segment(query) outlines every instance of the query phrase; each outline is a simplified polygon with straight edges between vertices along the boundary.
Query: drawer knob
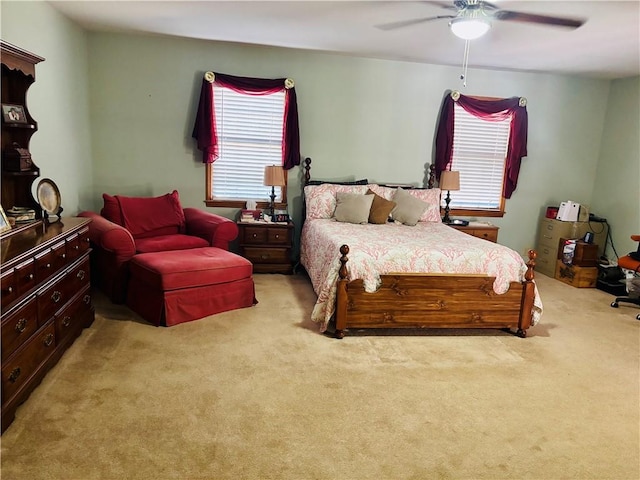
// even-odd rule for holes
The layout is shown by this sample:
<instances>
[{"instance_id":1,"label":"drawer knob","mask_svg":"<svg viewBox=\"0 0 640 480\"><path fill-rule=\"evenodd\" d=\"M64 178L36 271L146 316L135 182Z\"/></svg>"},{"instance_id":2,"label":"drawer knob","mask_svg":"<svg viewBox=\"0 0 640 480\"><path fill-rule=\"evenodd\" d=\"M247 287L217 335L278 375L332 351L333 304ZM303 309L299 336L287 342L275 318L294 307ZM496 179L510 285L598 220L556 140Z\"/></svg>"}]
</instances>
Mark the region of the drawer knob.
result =
<instances>
[{"instance_id":1,"label":"drawer knob","mask_svg":"<svg viewBox=\"0 0 640 480\"><path fill-rule=\"evenodd\" d=\"M52 333L50 333L44 338L43 343L46 347L47 347L51 346L54 340L54 334Z\"/></svg>"},{"instance_id":2,"label":"drawer knob","mask_svg":"<svg viewBox=\"0 0 640 480\"><path fill-rule=\"evenodd\" d=\"M85 271L83 270L79 270L77 274L77 278L80 280L84 280L85 276Z\"/></svg>"},{"instance_id":3,"label":"drawer knob","mask_svg":"<svg viewBox=\"0 0 640 480\"><path fill-rule=\"evenodd\" d=\"M276 234L275 237L277 239L281 238L280 237L279 234Z\"/></svg>"},{"instance_id":4,"label":"drawer knob","mask_svg":"<svg viewBox=\"0 0 640 480\"><path fill-rule=\"evenodd\" d=\"M58 303L61 300L62 296L61 292L55 290L51 296L51 298L54 303Z\"/></svg>"},{"instance_id":5,"label":"drawer knob","mask_svg":"<svg viewBox=\"0 0 640 480\"><path fill-rule=\"evenodd\" d=\"M15 367L11 372L8 378L8 379L11 383L15 383L20 375L21 374L21 370L20 367Z\"/></svg>"},{"instance_id":6,"label":"drawer knob","mask_svg":"<svg viewBox=\"0 0 640 480\"><path fill-rule=\"evenodd\" d=\"M9 286L6 290L8 293L12 293L13 291L13 287Z\"/></svg>"},{"instance_id":7,"label":"drawer knob","mask_svg":"<svg viewBox=\"0 0 640 480\"><path fill-rule=\"evenodd\" d=\"M78 249L79 251L79 245L75 245L74 244L73 249L77 251Z\"/></svg>"},{"instance_id":8,"label":"drawer knob","mask_svg":"<svg viewBox=\"0 0 640 480\"><path fill-rule=\"evenodd\" d=\"M69 327L69 326L71 323L71 317L67 316L66 315L63 319L62 323L64 327Z\"/></svg>"},{"instance_id":9,"label":"drawer knob","mask_svg":"<svg viewBox=\"0 0 640 480\"><path fill-rule=\"evenodd\" d=\"M67 258L66 257L66 253L64 253L59 256L63 259Z\"/></svg>"},{"instance_id":10,"label":"drawer knob","mask_svg":"<svg viewBox=\"0 0 640 480\"><path fill-rule=\"evenodd\" d=\"M30 281L34 279L34 275L32 273L28 275L27 278Z\"/></svg>"},{"instance_id":11,"label":"drawer knob","mask_svg":"<svg viewBox=\"0 0 640 480\"><path fill-rule=\"evenodd\" d=\"M51 269L51 264L49 263L48 262L45 266L45 268L49 269L50 267Z\"/></svg>"},{"instance_id":12,"label":"drawer knob","mask_svg":"<svg viewBox=\"0 0 640 480\"><path fill-rule=\"evenodd\" d=\"M84 303L88 305L91 303L91 296L89 295L85 295L83 298Z\"/></svg>"},{"instance_id":13,"label":"drawer knob","mask_svg":"<svg viewBox=\"0 0 640 480\"><path fill-rule=\"evenodd\" d=\"M255 233L253 234L252 235L253 238L257 238L257 234Z\"/></svg>"},{"instance_id":14,"label":"drawer knob","mask_svg":"<svg viewBox=\"0 0 640 480\"><path fill-rule=\"evenodd\" d=\"M262 254L261 257L261 259L265 260L269 258L269 255L265 254Z\"/></svg>"},{"instance_id":15,"label":"drawer knob","mask_svg":"<svg viewBox=\"0 0 640 480\"><path fill-rule=\"evenodd\" d=\"M27 324L27 320L26 318L22 318L16 323L15 328L15 329L18 333L22 333L25 331Z\"/></svg>"}]
</instances>

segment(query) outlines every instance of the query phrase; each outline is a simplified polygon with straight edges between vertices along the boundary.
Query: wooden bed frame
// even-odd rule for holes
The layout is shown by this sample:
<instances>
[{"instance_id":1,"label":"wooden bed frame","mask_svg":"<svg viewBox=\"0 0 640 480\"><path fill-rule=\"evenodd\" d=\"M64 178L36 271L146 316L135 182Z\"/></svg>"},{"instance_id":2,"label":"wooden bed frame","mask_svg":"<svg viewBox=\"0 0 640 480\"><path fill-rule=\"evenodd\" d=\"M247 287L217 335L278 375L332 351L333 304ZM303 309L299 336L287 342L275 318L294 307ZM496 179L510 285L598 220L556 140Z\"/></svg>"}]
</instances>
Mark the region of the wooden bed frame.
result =
<instances>
[{"instance_id":1,"label":"wooden bed frame","mask_svg":"<svg viewBox=\"0 0 640 480\"><path fill-rule=\"evenodd\" d=\"M521 283L513 281L505 294L496 294L493 289L495 277L483 275L464 275L419 273L411 274L381 274L381 287L374 293L365 292L362 279L348 281L348 244L340 247L340 266L334 320L336 338L343 338L347 329L430 328L501 328L524 338L531 323L535 295L534 272L536 252L529 249L525 280ZM305 158L304 184L309 185L311 158ZM434 186L434 169L430 168L429 189Z\"/></svg>"}]
</instances>

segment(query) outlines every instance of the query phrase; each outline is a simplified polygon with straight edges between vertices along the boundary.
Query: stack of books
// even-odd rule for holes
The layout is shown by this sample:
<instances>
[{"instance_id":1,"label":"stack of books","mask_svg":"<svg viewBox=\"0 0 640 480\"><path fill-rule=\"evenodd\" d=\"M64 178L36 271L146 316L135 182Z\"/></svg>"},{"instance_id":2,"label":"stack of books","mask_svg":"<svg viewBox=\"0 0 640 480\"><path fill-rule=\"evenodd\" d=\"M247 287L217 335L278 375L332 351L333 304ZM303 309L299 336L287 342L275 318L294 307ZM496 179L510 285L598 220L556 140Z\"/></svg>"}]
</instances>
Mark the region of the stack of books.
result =
<instances>
[{"instance_id":1,"label":"stack of books","mask_svg":"<svg viewBox=\"0 0 640 480\"><path fill-rule=\"evenodd\" d=\"M258 210L252 210L243 209L241 212L240 221L243 222L254 222L259 220L261 212Z\"/></svg>"}]
</instances>

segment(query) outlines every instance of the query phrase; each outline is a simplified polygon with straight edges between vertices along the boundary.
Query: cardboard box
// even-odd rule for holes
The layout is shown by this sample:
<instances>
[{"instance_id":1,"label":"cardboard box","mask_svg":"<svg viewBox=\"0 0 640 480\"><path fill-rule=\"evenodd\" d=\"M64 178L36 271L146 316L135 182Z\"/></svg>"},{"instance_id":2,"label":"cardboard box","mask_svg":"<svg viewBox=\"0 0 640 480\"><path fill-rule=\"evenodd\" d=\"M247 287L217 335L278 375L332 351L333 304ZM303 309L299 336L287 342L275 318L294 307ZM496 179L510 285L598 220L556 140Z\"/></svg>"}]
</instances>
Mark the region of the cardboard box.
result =
<instances>
[{"instance_id":1,"label":"cardboard box","mask_svg":"<svg viewBox=\"0 0 640 480\"><path fill-rule=\"evenodd\" d=\"M572 265L565 265L561 260L557 260L555 275L555 279L578 288L595 288L598 274L598 267L583 267Z\"/></svg>"},{"instance_id":2,"label":"cardboard box","mask_svg":"<svg viewBox=\"0 0 640 480\"><path fill-rule=\"evenodd\" d=\"M591 244L578 240L575 245L574 255L572 261L572 265L584 267L597 267L598 263L598 244ZM560 238L557 254L557 259L562 260L563 258L563 250L564 244L567 239L563 238Z\"/></svg>"}]
</instances>

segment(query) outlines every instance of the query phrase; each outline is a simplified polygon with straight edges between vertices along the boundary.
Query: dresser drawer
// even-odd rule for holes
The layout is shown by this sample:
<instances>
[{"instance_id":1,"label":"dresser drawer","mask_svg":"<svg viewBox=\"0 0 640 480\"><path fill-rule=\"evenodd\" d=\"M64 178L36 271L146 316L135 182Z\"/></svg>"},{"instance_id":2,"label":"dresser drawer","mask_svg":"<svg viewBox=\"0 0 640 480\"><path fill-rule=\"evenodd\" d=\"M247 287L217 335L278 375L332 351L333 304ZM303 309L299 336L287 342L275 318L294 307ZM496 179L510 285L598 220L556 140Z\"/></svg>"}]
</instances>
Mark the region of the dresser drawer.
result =
<instances>
[{"instance_id":1,"label":"dresser drawer","mask_svg":"<svg viewBox=\"0 0 640 480\"><path fill-rule=\"evenodd\" d=\"M36 286L35 271L35 260L31 257L30 259L15 267L15 271L16 285L18 290L18 294L21 295L25 294Z\"/></svg>"},{"instance_id":2,"label":"dresser drawer","mask_svg":"<svg viewBox=\"0 0 640 480\"><path fill-rule=\"evenodd\" d=\"M91 306L90 287L87 285L84 290L79 293L64 309L55 316L55 322L56 340L58 345L62 344L67 338L76 336L75 334L81 330L84 325L85 314L90 310Z\"/></svg>"},{"instance_id":3,"label":"dresser drawer","mask_svg":"<svg viewBox=\"0 0 640 480\"><path fill-rule=\"evenodd\" d=\"M478 238L484 239L492 242L497 244L498 230L496 229L473 229L475 230L465 232L472 235Z\"/></svg>"},{"instance_id":4,"label":"dresser drawer","mask_svg":"<svg viewBox=\"0 0 640 480\"><path fill-rule=\"evenodd\" d=\"M66 276L67 280L65 284L66 296L70 298L90 283L90 263L88 255L80 264L70 269Z\"/></svg>"},{"instance_id":5,"label":"dresser drawer","mask_svg":"<svg viewBox=\"0 0 640 480\"><path fill-rule=\"evenodd\" d=\"M291 229L287 228L267 228L267 243L270 245L282 245L289 246L291 242L290 234L291 236Z\"/></svg>"},{"instance_id":6,"label":"dresser drawer","mask_svg":"<svg viewBox=\"0 0 640 480\"><path fill-rule=\"evenodd\" d=\"M18 298L17 286L16 281L15 270L12 268L2 272L0 276L1 300L1 305L3 310L12 303Z\"/></svg>"},{"instance_id":7,"label":"dresser drawer","mask_svg":"<svg viewBox=\"0 0 640 480\"><path fill-rule=\"evenodd\" d=\"M2 362L21 346L37 329L37 308L36 297L32 296L27 302L6 315L2 320L1 334L2 356Z\"/></svg>"},{"instance_id":8,"label":"dresser drawer","mask_svg":"<svg viewBox=\"0 0 640 480\"><path fill-rule=\"evenodd\" d=\"M246 247L243 254L247 259L253 263L289 263L290 261L289 255L290 249L288 248L262 248Z\"/></svg>"},{"instance_id":9,"label":"dresser drawer","mask_svg":"<svg viewBox=\"0 0 640 480\"><path fill-rule=\"evenodd\" d=\"M30 339L9 361L3 362L2 369L2 404L6 403L31 377L46 360L55 349L56 344L55 339L55 327L52 321L37 334Z\"/></svg>"},{"instance_id":10,"label":"dresser drawer","mask_svg":"<svg viewBox=\"0 0 640 480\"><path fill-rule=\"evenodd\" d=\"M70 297L67 292L66 283L68 281L66 276L64 276L59 278L47 288L37 294L37 299L38 319L39 325L42 325L48 321L53 315L57 311L67 302Z\"/></svg>"}]
</instances>

